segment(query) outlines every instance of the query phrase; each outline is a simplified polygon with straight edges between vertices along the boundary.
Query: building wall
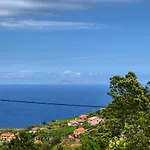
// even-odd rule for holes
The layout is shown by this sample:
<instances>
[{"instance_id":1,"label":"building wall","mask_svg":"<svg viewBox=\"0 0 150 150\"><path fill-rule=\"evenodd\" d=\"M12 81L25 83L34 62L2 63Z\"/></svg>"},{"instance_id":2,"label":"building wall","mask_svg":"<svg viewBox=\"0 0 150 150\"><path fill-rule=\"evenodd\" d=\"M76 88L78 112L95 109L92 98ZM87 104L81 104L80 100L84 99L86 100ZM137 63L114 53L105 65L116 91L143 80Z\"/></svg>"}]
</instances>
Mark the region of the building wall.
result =
<instances>
[{"instance_id":1,"label":"building wall","mask_svg":"<svg viewBox=\"0 0 150 150\"><path fill-rule=\"evenodd\" d=\"M102 120L97 118L95 119L87 121L92 125L95 125L100 123Z\"/></svg>"}]
</instances>

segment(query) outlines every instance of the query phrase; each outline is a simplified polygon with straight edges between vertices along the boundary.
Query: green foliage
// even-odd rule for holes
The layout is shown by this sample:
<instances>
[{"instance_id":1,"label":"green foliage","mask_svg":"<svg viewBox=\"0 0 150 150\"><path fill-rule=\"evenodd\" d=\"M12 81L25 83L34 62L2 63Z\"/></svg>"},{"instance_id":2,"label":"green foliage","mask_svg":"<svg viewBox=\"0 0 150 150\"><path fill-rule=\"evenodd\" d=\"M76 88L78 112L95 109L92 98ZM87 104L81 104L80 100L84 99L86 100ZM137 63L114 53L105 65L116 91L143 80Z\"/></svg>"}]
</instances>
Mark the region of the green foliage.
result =
<instances>
[{"instance_id":1,"label":"green foliage","mask_svg":"<svg viewBox=\"0 0 150 150\"><path fill-rule=\"evenodd\" d=\"M105 118L105 123L96 127L95 132L91 131L85 134L87 136L83 136L81 141L82 145L79 150L83 150L87 148L90 149L96 148L97 150L101 149L106 150L143 150L150 150L150 81L145 87L141 85L137 79L136 75L132 72L128 72L128 73L125 77L117 76L110 78L110 90L108 93L112 98L113 101L104 109L100 110L100 115Z\"/></svg>"},{"instance_id":2,"label":"green foliage","mask_svg":"<svg viewBox=\"0 0 150 150\"><path fill-rule=\"evenodd\" d=\"M43 126L47 124L46 122L43 122L41 123Z\"/></svg>"},{"instance_id":3,"label":"green foliage","mask_svg":"<svg viewBox=\"0 0 150 150\"><path fill-rule=\"evenodd\" d=\"M57 150L64 150L64 148L60 145L58 145L57 148Z\"/></svg>"},{"instance_id":4,"label":"green foliage","mask_svg":"<svg viewBox=\"0 0 150 150\"><path fill-rule=\"evenodd\" d=\"M29 134L24 132L20 132L19 136L20 137L16 139L11 141L12 142L8 143L8 146L9 150L30 150L28 149L32 150L36 150L33 140L32 136Z\"/></svg>"},{"instance_id":5,"label":"green foliage","mask_svg":"<svg viewBox=\"0 0 150 150\"><path fill-rule=\"evenodd\" d=\"M39 147L39 150L51 150L53 146L51 144L47 143L43 143L41 147Z\"/></svg>"},{"instance_id":6,"label":"green foliage","mask_svg":"<svg viewBox=\"0 0 150 150\"><path fill-rule=\"evenodd\" d=\"M47 137L51 138L56 137L60 136L58 137L62 136L66 136L73 133L74 129L74 127L70 127L66 126L67 127L54 128L50 130L45 132L46 131L39 131L38 133L38 137L39 135L40 139L46 139Z\"/></svg>"},{"instance_id":7,"label":"green foliage","mask_svg":"<svg viewBox=\"0 0 150 150\"><path fill-rule=\"evenodd\" d=\"M96 143L98 143L98 139L96 137L90 136L83 136L82 141L81 140L82 146L81 145L80 150L101 150L100 146Z\"/></svg>"},{"instance_id":8,"label":"green foliage","mask_svg":"<svg viewBox=\"0 0 150 150\"><path fill-rule=\"evenodd\" d=\"M57 136L58 137L54 137L50 142L50 144L55 145L60 143L61 141L61 137Z\"/></svg>"},{"instance_id":9,"label":"green foliage","mask_svg":"<svg viewBox=\"0 0 150 150\"><path fill-rule=\"evenodd\" d=\"M8 150L8 147L6 146L0 146L0 150Z\"/></svg>"},{"instance_id":10,"label":"green foliage","mask_svg":"<svg viewBox=\"0 0 150 150\"><path fill-rule=\"evenodd\" d=\"M90 126L88 122L86 121L85 121L82 126L84 129L88 129Z\"/></svg>"},{"instance_id":11,"label":"green foliage","mask_svg":"<svg viewBox=\"0 0 150 150\"><path fill-rule=\"evenodd\" d=\"M95 116L95 112L93 112L89 114L88 117L92 117Z\"/></svg>"}]
</instances>

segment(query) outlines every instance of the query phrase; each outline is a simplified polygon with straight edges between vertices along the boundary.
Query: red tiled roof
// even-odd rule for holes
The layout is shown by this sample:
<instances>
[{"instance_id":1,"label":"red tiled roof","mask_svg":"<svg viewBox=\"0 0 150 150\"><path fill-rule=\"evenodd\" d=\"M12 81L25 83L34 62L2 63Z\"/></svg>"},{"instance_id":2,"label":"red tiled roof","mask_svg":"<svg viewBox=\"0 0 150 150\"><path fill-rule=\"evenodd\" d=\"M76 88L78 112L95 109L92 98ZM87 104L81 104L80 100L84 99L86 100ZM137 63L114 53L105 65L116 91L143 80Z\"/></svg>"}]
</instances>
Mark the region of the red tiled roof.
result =
<instances>
[{"instance_id":1,"label":"red tiled roof","mask_svg":"<svg viewBox=\"0 0 150 150\"><path fill-rule=\"evenodd\" d=\"M88 115L87 114L83 114L79 117L82 118L86 118Z\"/></svg>"},{"instance_id":2,"label":"red tiled roof","mask_svg":"<svg viewBox=\"0 0 150 150\"><path fill-rule=\"evenodd\" d=\"M1 136L9 137L15 134L11 133L7 132L9 133L2 133Z\"/></svg>"},{"instance_id":3,"label":"red tiled roof","mask_svg":"<svg viewBox=\"0 0 150 150\"><path fill-rule=\"evenodd\" d=\"M83 128L79 128L74 131L76 132L85 132L85 129Z\"/></svg>"},{"instance_id":4,"label":"red tiled roof","mask_svg":"<svg viewBox=\"0 0 150 150\"><path fill-rule=\"evenodd\" d=\"M33 126L32 131L36 131L39 130L39 127L34 127Z\"/></svg>"},{"instance_id":5,"label":"red tiled roof","mask_svg":"<svg viewBox=\"0 0 150 150\"><path fill-rule=\"evenodd\" d=\"M67 123L76 123L78 121L74 120L72 120Z\"/></svg>"}]
</instances>

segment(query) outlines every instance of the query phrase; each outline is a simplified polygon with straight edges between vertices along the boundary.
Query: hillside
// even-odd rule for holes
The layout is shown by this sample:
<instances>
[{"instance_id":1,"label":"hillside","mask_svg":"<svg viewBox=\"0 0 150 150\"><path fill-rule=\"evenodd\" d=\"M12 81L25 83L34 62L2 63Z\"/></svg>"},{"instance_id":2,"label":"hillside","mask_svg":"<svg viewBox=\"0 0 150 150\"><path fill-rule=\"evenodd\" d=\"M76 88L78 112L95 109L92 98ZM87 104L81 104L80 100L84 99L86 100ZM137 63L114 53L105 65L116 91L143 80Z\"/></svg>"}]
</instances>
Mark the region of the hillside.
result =
<instances>
[{"instance_id":1,"label":"hillside","mask_svg":"<svg viewBox=\"0 0 150 150\"><path fill-rule=\"evenodd\" d=\"M107 107L97 111L90 114L82 114L78 116L64 120L55 120L50 123L43 122L42 125L35 125L28 127L24 129L17 130L13 129L5 130L1 130L1 145L0 150L47 150L51 149L56 150L60 150L64 149L69 150L119 150L150 150L150 81L146 86L142 86L133 72L129 72L123 77L117 75L111 78L110 79L110 89L107 94L112 97L112 101Z\"/></svg>"}]
</instances>

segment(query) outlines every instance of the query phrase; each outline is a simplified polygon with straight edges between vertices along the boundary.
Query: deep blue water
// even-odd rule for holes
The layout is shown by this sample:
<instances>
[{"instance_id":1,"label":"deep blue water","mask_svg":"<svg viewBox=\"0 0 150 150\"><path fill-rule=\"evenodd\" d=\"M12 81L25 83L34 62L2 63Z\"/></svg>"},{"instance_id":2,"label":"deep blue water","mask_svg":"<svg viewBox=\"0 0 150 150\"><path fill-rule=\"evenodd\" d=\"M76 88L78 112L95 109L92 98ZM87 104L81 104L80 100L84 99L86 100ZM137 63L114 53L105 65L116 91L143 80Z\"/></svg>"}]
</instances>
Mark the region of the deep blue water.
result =
<instances>
[{"instance_id":1,"label":"deep blue water","mask_svg":"<svg viewBox=\"0 0 150 150\"><path fill-rule=\"evenodd\" d=\"M77 104L81 104L102 105L106 106L111 99L107 96L108 88L109 90L108 86L104 85L0 85L0 99L24 100L29 101L38 101L62 103ZM39 105L15 103L0 102L0 128L7 128L11 127L18 128L27 126L33 124L39 124L42 122L49 122L53 120L57 120L79 115L83 113L88 113L98 109L96 108L89 108L69 107L61 106Z\"/></svg>"}]
</instances>

